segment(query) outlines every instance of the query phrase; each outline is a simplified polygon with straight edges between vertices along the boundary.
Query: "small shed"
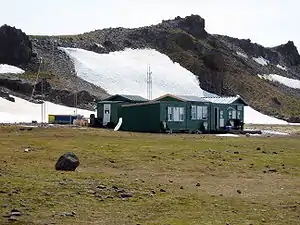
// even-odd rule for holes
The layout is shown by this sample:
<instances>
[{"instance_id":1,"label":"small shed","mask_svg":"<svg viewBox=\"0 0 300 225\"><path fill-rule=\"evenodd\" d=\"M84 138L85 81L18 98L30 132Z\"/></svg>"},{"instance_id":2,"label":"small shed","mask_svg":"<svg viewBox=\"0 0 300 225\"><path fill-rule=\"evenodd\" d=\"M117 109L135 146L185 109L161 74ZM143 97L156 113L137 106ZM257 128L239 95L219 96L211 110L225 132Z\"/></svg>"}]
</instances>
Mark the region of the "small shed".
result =
<instances>
[{"instance_id":1,"label":"small shed","mask_svg":"<svg viewBox=\"0 0 300 225\"><path fill-rule=\"evenodd\" d=\"M121 105L126 104L132 104L144 102L148 101L148 100L140 96L136 95L125 95L117 94L97 102L97 120L104 126L108 125L106 124L112 124L110 125L115 126L118 122L119 118L121 114Z\"/></svg>"}]
</instances>

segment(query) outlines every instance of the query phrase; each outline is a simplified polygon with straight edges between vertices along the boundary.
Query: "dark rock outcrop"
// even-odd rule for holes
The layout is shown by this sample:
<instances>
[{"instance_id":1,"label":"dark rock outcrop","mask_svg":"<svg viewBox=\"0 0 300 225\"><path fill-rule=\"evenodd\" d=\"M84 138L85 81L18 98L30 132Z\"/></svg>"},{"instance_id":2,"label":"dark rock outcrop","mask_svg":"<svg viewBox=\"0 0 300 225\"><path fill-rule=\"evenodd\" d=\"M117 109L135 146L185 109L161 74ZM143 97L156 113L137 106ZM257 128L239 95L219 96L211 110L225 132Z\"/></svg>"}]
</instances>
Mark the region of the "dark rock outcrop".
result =
<instances>
[{"instance_id":1,"label":"dark rock outcrop","mask_svg":"<svg viewBox=\"0 0 300 225\"><path fill-rule=\"evenodd\" d=\"M79 165L80 164L79 159L73 152L67 152L59 158L55 166L56 171L57 170L68 171L75 171L75 170Z\"/></svg>"},{"instance_id":2,"label":"dark rock outcrop","mask_svg":"<svg viewBox=\"0 0 300 225\"><path fill-rule=\"evenodd\" d=\"M32 54L32 44L27 35L19 29L14 28L16 27L11 27L7 25L4 25L0 27L0 63L4 64L17 65L22 65L26 64L31 60Z\"/></svg>"},{"instance_id":3,"label":"dark rock outcrop","mask_svg":"<svg viewBox=\"0 0 300 225\"><path fill-rule=\"evenodd\" d=\"M288 41L287 43L273 48L275 50L279 52L283 56L285 60L287 65L290 66L299 66L300 64L300 56L296 47L292 41Z\"/></svg>"}]
</instances>

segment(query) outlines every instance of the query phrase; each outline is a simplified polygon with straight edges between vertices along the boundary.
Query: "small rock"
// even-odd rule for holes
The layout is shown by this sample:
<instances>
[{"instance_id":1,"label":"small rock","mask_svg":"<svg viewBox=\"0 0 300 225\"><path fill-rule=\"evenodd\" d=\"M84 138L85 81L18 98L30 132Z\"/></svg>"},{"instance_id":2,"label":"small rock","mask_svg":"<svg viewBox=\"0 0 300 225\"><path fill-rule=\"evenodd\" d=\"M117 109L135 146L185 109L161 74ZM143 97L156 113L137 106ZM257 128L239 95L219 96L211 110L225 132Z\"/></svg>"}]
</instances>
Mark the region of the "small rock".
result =
<instances>
[{"instance_id":1,"label":"small rock","mask_svg":"<svg viewBox=\"0 0 300 225\"><path fill-rule=\"evenodd\" d=\"M261 150L261 148L259 147L257 147L256 150Z\"/></svg>"},{"instance_id":2,"label":"small rock","mask_svg":"<svg viewBox=\"0 0 300 225\"><path fill-rule=\"evenodd\" d=\"M115 163L115 161L113 160L109 160L110 163Z\"/></svg>"},{"instance_id":3,"label":"small rock","mask_svg":"<svg viewBox=\"0 0 300 225\"><path fill-rule=\"evenodd\" d=\"M156 194L156 193L153 189L151 192L152 194Z\"/></svg>"},{"instance_id":4,"label":"small rock","mask_svg":"<svg viewBox=\"0 0 300 225\"><path fill-rule=\"evenodd\" d=\"M123 189L117 189L116 192L120 193L124 193L126 191Z\"/></svg>"},{"instance_id":5,"label":"small rock","mask_svg":"<svg viewBox=\"0 0 300 225\"><path fill-rule=\"evenodd\" d=\"M14 210L11 210L10 216L21 216L22 215L20 211L16 209L12 209Z\"/></svg>"},{"instance_id":6,"label":"small rock","mask_svg":"<svg viewBox=\"0 0 300 225\"><path fill-rule=\"evenodd\" d=\"M169 180L170 183L173 183L173 180Z\"/></svg>"},{"instance_id":7,"label":"small rock","mask_svg":"<svg viewBox=\"0 0 300 225\"><path fill-rule=\"evenodd\" d=\"M87 193L90 194L96 194L96 191L92 190L88 190Z\"/></svg>"},{"instance_id":8,"label":"small rock","mask_svg":"<svg viewBox=\"0 0 300 225\"><path fill-rule=\"evenodd\" d=\"M262 151L263 155L264 154L268 153L266 151Z\"/></svg>"},{"instance_id":9,"label":"small rock","mask_svg":"<svg viewBox=\"0 0 300 225\"><path fill-rule=\"evenodd\" d=\"M243 193L239 190L237 190L237 193L239 194Z\"/></svg>"},{"instance_id":10,"label":"small rock","mask_svg":"<svg viewBox=\"0 0 300 225\"><path fill-rule=\"evenodd\" d=\"M240 158L239 157L239 161L242 161L244 159Z\"/></svg>"},{"instance_id":11,"label":"small rock","mask_svg":"<svg viewBox=\"0 0 300 225\"><path fill-rule=\"evenodd\" d=\"M235 151L234 154L239 154L239 151Z\"/></svg>"},{"instance_id":12,"label":"small rock","mask_svg":"<svg viewBox=\"0 0 300 225\"><path fill-rule=\"evenodd\" d=\"M114 185L114 186L111 187L114 189L120 189L118 187Z\"/></svg>"},{"instance_id":13,"label":"small rock","mask_svg":"<svg viewBox=\"0 0 300 225\"><path fill-rule=\"evenodd\" d=\"M3 204L2 207L4 208L6 208L10 205L7 204Z\"/></svg>"},{"instance_id":14,"label":"small rock","mask_svg":"<svg viewBox=\"0 0 300 225\"><path fill-rule=\"evenodd\" d=\"M267 171L272 172L277 172L277 169L273 168L271 168Z\"/></svg>"},{"instance_id":15,"label":"small rock","mask_svg":"<svg viewBox=\"0 0 300 225\"><path fill-rule=\"evenodd\" d=\"M120 197L123 198L129 198L133 197L133 194L131 193L124 193L120 194Z\"/></svg>"},{"instance_id":16,"label":"small rock","mask_svg":"<svg viewBox=\"0 0 300 225\"><path fill-rule=\"evenodd\" d=\"M75 170L79 165L80 164L79 159L73 152L67 152L59 158L55 165L56 170L69 171L75 171Z\"/></svg>"},{"instance_id":17,"label":"small rock","mask_svg":"<svg viewBox=\"0 0 300 225\"><path fill-rule=\"evenodd\" d=\"M64 216L73 217L77 214L74 212L64 212L60 214L60 216Z\"/></svg>"},{"instance_id":18,"label":"small rock","mask_svg":"<svg viewBox=\"0 0 300 225\"><path fill-rule=\"evenodd\" d=\"M108 196L105 198L109 199L113 199L115 197L111 196Z\"/></svg>"},{"instance_id":19,"label":"small rock","mask_svg":"<svg viewBox=\"0 0 300 225\"><path fill-rule=\"evenodd\" d=\"M202 185L199 183L197 183L196 186L199 187Z\"/></svg>"},{"instance_id":20,"label":"small rock","mask_svg":"<svg viewBox=\"0 0 300 225\"><path fill-rule=\"evenodd\" d=\"M277 154L279 153L274 151L273 154Z\"/></svg>"},{"instance_id":21,"label":"small rock","mask_svg":"<svg viewBox=\"0 0 300 225\"><path fill-rule=\"evenodd\" d=\"M166 189L160 189L160 192L164 192L163 193L168 191L164 190Z\"/></svg>"},{"instance_id":22,"label":"small rock","mask_svg":"<svg viewBox=\"0 0 300 225\"><path fill-rule=\"evenodd\" d=\"M184 189L183 185L182 187L181 185L180 189Z\"/></svg>"},{"instance_id":23,"label":"small rock","mask_svg":"<svg viewBox=\"0 0 300 225\"><path fill-rule=\"evenodd\" d=\"M102 185L99 185L95 188L102 189L106 189L106 186Z\"/></svg>"}]
</instances>

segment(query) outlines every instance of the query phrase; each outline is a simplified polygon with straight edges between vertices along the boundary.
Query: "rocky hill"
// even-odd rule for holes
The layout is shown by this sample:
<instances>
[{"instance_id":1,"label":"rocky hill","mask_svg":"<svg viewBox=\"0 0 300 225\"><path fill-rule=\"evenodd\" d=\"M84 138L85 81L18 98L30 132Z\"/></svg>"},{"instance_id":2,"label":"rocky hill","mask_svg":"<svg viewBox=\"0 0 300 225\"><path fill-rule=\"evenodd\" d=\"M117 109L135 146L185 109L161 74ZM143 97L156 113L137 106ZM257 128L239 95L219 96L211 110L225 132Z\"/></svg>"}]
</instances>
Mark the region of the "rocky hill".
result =
<instances>
[{"instance_id":1,"label":"rocky hill","mask_svg":"<svg viewBox=\"0 0 300 225\"><path fill-rule=\"evenodd\" d=\"M36 89L35 96L39 98L41 93L45 93L44 98L53 102L73 106L74 102L74 93L77 93L79 106L83 108L90 108L90 103L93 99L107 97L108 93L99 87L87 82L76 76L74 65L64 51L60 50L60 47L74 47L105 54L114 51L119 51L128 48L136 49L149 47L167 55L174 61L194 73L198 78L202 89L221 95L241 95L254 108L264 113L293 122L300 122L300 89L294 89L277 82L261 79L258 74L263 75L276 74L281 76L300 80L300 56L292 40L282 45L270 48L264 47L249 40L242 40L226 36L210 34L206 32L204 19L196 15L192 15L184 18L178 17L172 20L163 21L159 24L135 29L115 28L104 29L73 36L28 36L21 31L8 26L1 26L0 31L0 43L10 43L0 45L0 62L18 66L27 72L21 75L8 75L0 77L0 91L5 92L12 92L25 98L31 95L33 85L37 71L40 69L41 78Z\"/></svg>"}]
</instances>

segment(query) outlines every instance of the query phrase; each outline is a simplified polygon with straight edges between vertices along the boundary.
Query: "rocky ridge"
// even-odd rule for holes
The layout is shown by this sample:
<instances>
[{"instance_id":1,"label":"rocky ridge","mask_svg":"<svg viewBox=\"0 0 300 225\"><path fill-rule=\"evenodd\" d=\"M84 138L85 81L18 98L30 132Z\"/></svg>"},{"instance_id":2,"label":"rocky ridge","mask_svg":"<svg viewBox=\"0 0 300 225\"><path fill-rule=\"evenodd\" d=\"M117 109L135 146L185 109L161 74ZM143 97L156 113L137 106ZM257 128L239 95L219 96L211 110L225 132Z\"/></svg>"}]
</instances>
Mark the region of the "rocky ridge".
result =
<instances>
[{"instance_id":1,"label":"rocky ridge","mask_svg":"<svg viewBox=\"0 0 300 225\"><path fill-rule=\"evenodd\" d=\"M281 84L260 79L257 74L277 74L289 78L300 79L300 57L296 47L292 41L279 46L266 48L249 40L240 39L219 35L212 35L206 32L204 19L197 15L192 15L184 18L178 17L172 20L163 21L159 24L135 29L115 28L104 29L73 36L29 36L32 47L32 56L29 62L16 64L26 71L22 82L32 85L26 75L35 74L42 59L41 72L48 83L48 93L45 98L56 103L62 103L70 106L74 103L67 96L72 96L76 93L83 92L85 97L78 102L85 108L89 108L88 103L91 99L100 99L109 95L106 91L77 77L75 71L73 63L60 47L67 47L80 48L103 54L128 48L138 49L143 48L152 48L167 55L174 61L194 73L198 78L202 89L221 95L241 95L254 108L264 113L293 122L300 122L300 90L290 88ZM252 59L262 57L269 62L264 67ZM18 92L3 82L1 77L0 85L11 91ZM278 64L287 69L279 68ZM58 94L50 94L53 92Z\"/></svg>"}]
</instances>

